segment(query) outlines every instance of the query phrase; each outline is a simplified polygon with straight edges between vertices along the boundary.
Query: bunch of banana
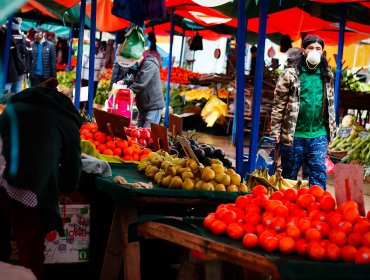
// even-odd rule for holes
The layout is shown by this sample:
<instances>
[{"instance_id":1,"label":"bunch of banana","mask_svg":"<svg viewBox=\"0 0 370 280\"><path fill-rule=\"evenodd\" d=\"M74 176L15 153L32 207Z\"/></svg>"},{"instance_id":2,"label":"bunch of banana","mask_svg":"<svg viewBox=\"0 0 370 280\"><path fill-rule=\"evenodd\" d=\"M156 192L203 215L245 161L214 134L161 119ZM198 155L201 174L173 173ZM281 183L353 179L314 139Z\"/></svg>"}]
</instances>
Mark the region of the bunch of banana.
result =
<instances>
[{"instance_id":1,"label":"bunch of banana","mask_svg":"<svg viewBox=\"0 0 370 280\"><path fill-rule=\"evenodd\" d=\"M283 178L281 175L281 170L278 169L274 174L270 176L268 172L268 168L262 169L261 166L252 173L249 180L247 184L248 189L252 189L256 185L263 183L267 187L269 192L276 190L285 190L290 188L299 189L308 185L308 180L294 180ZM261 178L266 181L260 180Z\"/></svg>"}]
</instances>

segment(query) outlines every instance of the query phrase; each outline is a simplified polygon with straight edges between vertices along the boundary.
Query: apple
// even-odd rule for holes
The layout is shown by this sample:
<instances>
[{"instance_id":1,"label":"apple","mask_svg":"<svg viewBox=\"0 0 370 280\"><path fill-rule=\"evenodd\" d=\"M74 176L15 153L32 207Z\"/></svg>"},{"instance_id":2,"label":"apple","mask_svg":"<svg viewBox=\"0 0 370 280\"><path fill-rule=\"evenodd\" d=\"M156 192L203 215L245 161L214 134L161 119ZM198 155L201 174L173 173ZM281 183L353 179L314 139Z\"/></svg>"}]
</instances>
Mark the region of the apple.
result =
<instances>
[{"instance_id":1,"label":"apple","mask_svg":"<svg viewBox=\"0 0 370 280\"><path fill-rule=\"evenodd\" d=\"M147 146L147 141L145 139L141 138L139 139L138 140L138 144L139 144L145 147Z\"/></svg>"},{"instance_id":2,"label":"apple","mask_svg":"<svg viewBox=\"0 0 370 280\"><path fill-rule=\"evenodd\" d=\"M141 129L141 138L143 139L147 139L151 138L151 134L150 133L147 129L143 129L142 131Z\"/></svg>"},{"instance_id":3,"label":"apple","mask_svg":"<svg viewBox=\"0 0 370 280\"><path fill-rule=\"evenodd\" d=\"M126 127L124 128L126 135L130 136L132 131L132 128Z\"/></svg>"},{"instance_id":4,"label":"apple","mask_svg":"<svg viewBox=\"0 0 370 280\"><path fill-rule=\"evenodd\" d=\"M139 139L141 135L141 133L139 129L133 129L131 132L130 136L136 138L138 138Z\"/></svg>"},{"instance_id":5,"label":"apple","mask_svg":"<svg viewBox=\"0 0 370 280\"><path fill-rule=\"evenodd\" d=\"M136 142L138 142L138 138L134 137L131 137L131 141L134 142L138 143Z\"/></svg>"}]
</instances>

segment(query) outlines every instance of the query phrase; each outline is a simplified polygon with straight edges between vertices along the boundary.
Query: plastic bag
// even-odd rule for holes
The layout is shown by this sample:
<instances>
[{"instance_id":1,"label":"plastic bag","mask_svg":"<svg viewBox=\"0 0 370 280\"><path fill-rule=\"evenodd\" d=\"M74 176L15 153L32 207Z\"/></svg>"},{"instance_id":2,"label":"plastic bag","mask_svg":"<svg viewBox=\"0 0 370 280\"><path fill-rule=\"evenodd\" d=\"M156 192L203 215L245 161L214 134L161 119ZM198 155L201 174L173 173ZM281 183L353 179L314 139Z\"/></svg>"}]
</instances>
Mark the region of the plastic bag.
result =
<instances>
[{"instance_id":1,"label":"plastic bag","mask_svg":"<svg viewBox=\"0 0 370 280\"><path fill-rule=\"evenodd\" d=\"M326 171L327 175L334 174L334 163L331 161L329 156L327 154L325 160Z\"/></svg>"},{"instance_id":2,"label":"plastic bag","mask_svg":"<svg viewBox=\"0 0 370 280\"><path fill-rule=\"evenodd\" d=\"M190 46L189 45L190 50L196 51L199 50L203 50L203 45L202 43L203 37L199 35L198 31L192 40Z\"/></svg>"},{"instance_id":3,"label":"plastic bag","mask_svg":"<svg viewBox=\"0 0 370 280\"><path fill-rule=\"evenodd\" d=\"M136 59L140 59L142 56L145 49L144 48L144 43L145 41L142 29L138 26L134 24L133 23L129 30L125 35L126 38L124 42L121 50L121 54L123 57Z\"/></svg>"}]
</instances>

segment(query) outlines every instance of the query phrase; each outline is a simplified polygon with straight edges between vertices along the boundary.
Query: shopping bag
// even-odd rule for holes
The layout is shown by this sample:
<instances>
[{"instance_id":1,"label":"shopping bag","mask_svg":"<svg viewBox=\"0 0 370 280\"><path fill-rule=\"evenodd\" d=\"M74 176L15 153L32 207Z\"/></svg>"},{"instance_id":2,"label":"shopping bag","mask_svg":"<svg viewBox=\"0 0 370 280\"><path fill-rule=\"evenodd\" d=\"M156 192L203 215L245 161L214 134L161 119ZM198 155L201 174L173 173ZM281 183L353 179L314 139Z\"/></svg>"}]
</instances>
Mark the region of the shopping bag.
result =
<instances>
[{"instance_id":1,"label":"shopping bag","mask_svg":"<svg viewBox=\"0 0 370 280\"><path fill-rule=\"evenodd\" d=\"M325 162L327 176L328 175L334 174L334 163L333 163L328 155L326 155Z\"/></svg>"},{"instance_id":2,"label":"shopping bag","mask_svg":"<svg viewBox=\"0 0 370 280\"><path fill-rule=\"evenodd\" d=\"M128 31L125 35L126 38L122 46L121 54L123 57L136 59L140 59L145 49L144 48L144 43L145 41L142 29L138 26L134 24L133 23Z\"/></svg>"}]
</instances>

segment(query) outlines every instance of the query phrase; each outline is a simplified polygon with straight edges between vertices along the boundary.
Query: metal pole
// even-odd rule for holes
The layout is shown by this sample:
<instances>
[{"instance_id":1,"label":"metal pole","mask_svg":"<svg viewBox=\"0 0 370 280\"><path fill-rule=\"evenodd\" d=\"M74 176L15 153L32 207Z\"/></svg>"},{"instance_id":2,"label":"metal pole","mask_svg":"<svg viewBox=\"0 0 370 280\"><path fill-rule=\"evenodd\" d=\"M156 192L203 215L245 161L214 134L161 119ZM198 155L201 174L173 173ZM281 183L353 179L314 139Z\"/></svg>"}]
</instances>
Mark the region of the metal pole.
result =
<instances>
[{"instance_id":1,"label":"metal pole","mask_svg":"<svg viewBox=\"0 0 370 280\"><path fill-rule=\"evenodd\" d=\"M91 118L92 116L92 111L94 95L94 88L95 56L95 52L96 46L95 48L96 32L96 12L97 0L91 0L91 8L90 29L90 47L89 54L90 52L89 59L89 72L88 93L88 113Z\"/></svg>"},{"instance_id":2,"label":"metal pole","mask_svg":"<svg viewBox=\"0 0 370 280\"><path fill-rule=\"evenodd\" d=\"M260 2L259 26L258 35L258 47L257 51L255 75L254 88L252 110L252 121L250 141L249 157L248 172L250 173L254 171L256 167L255 165L256 161L259 131L260 111L262 95L262 84L263 80L264 60L265 47L266 33L266 29L268 9L268 0L262 0Z\"/></svg>"},{"instance_id":3,"label":"metal pole","mask_svg":"<svg viewBox=\"0 0 370 280\"><path fill-rule=\"evenodd\" d=\"M10 16L8 19L8 23L6 35L6 41L4 57L4 72L3 74L2 87L0 87L4 90L6 85L7 75L9 62L10 46L11 40L11 36L12 26L13 16ZM1 92L1 95L3 95L3 92Z\"/></svg>"},{"instance_id":4,"label":"metal pole","mask_svg":"<svg viewBox=\"0 0 370 280\"><path fill-rule=\"evenodd\" d=\"M340 8L340 26L338 42L338 50L336 62L336 73L335 77L334 94L334 103L336 119L336 123L338 126L339 122L339 110L340 88L341 80L342 60L343 54L344 36L346 21L347 4L342 4Z\"/></svg>"},{"instance_id":5,"label":"metal pole","mask_svg":"<svg viewBox=\"0 0 370 280\"><path fill-rule=\"evenodd\" d=\"M81 79L82 61L83 46L84 34L85 18L86 0L81 0L80 5L80 14L79 31L78 44L77 59L76 80L75 91L74 104L77 110L78 108L79 110L80 102Z\"/></svg>"},{"instance_id":6,"label":"metal pole","mask_svg":"<svg viewBox=\"0 0 370 280\"><path fill-rule=\"evenodd\" d=\"M69 72L71 69L71 64L72 52L73 36L73 23L71 23L70 31L69 36L69 43L68 56L67 71Z\"/></svg>"},{"instance_id":7,"label":"metal pole","mask_svg":"<svg viewBox=\"0 0 370 280\"><path fill-rule=\"evenodd\" d=\"M236 63L237 68L236 91L236 105L233 110L236 110L235 116L236 120L236 172L242 176L243 170L243 159L244 137L244 92L245 70L245 52L246 30L246 0L238 0L238 18L237 41L237 56Z\"/></svg>"},{"instance_id":8,"label":"metal pole","mask_svg":"<svg viewBox=\"0 0 370 280\"><path fill-rule=\"evenodd\" d=\"M184 45L185 33L185 29L183 29L182 40L180 54L180 59L179 66L182 67L183 55L184 57L183 51Z\"/></svg>"},{"instance_id":9,"label":"metal pole","mask_svg":"<svg viewBox=\"0 0 370 280\"><path fill-rule=\"evenodd\" d=\"M164 125L167 126L168 126L169 120L169 113L170 93L170 82L171 76L172 62L172 58L173 40L174 36L175 16L175 11L176 10L172 9L171 16L171 20L170 37L170 41L169 60L167 80L166 95L165 106L165 110Z\"/></svg>"}]
</instances>

